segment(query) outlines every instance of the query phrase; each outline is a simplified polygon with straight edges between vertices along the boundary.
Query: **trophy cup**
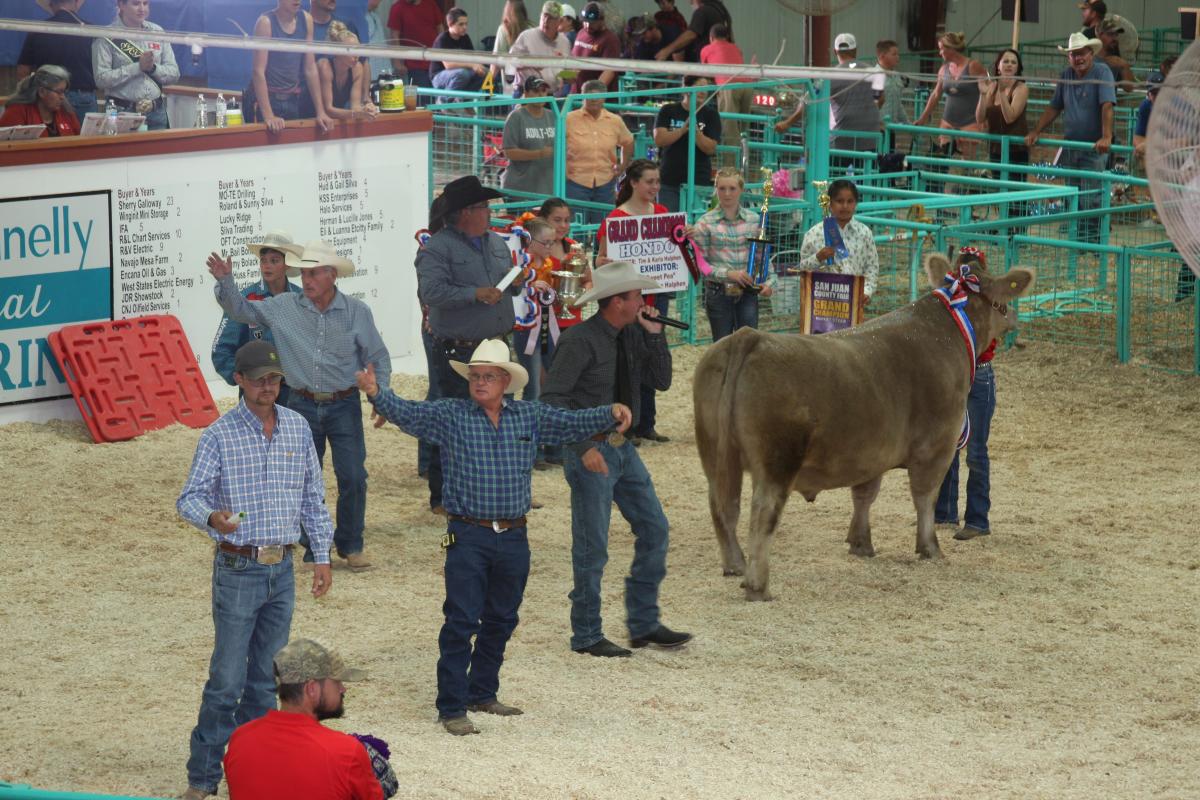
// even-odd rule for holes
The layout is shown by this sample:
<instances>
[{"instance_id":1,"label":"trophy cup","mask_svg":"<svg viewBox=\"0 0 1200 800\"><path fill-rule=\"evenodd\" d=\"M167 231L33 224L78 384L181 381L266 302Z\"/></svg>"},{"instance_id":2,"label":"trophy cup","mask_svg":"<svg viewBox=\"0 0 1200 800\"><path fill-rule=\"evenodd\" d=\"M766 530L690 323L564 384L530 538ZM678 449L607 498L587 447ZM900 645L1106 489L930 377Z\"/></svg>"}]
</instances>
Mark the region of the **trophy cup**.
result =
<instances>
[{"instance_id":1,"label":"trophy cup","mask_svg":"<svg viewBox=\"0 0 1200 800\"><path fill-rule=\"evenodd\" d=\"M768 280L773 246L767 235L769 206L773 191L773 177L769 168L763 167L761 171L764 179L762 184L763 200L760 210L759 229L756 236L746 238L749 246L746 271L755 285L748 287L743 287L746 292L757 293L761 291L761 285Z\"/></svg>"},{"instance_id":2,"label":"trophy cup","mask_svg":"<svg viewBox=\"0 0 1200 800\"><path fill-rule=\"evenodd\" d=\"M581 243L572 243L569 255L561 262L564 269L552 271L551 275L557 278L559 283L558 296L562 302L558 320L572 320L576 318L576 313L570 308L583 292L582 280L591 260L585 254Z\"/></svg>"}]
</instances>

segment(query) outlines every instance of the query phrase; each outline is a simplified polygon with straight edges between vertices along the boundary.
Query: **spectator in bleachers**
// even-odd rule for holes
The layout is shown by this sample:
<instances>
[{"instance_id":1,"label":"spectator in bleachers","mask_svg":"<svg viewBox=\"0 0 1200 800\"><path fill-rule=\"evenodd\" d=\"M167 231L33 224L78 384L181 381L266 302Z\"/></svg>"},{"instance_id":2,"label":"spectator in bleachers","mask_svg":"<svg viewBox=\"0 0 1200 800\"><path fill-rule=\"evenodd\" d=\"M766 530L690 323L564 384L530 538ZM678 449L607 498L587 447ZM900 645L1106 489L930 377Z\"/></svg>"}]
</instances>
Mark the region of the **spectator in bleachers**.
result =
<instances>
[{"instance_id":1,"label":"spectator in bleachers","mask_svg":"<svg viewBox=\"0 0 1200 800\"><path fill-rule=\"evenodd\" d=\"M666 103L660 108L654 124L653 139L660 152L662 185L658 197L668 211L680 211L681 188L688 180L688 142L690 110L694 104L696 121L694 148L694 186L712 187L712 156L716 153L722 126L720 115L712 103L707 103L710 94L704 90L693 93L685 93L680 101ZM694 75L686 75L683 82L685 87L697 87L712 86L710 78Z\"/></svg>"},{"instance_id":2,"label":"spectator in bleachers","mask_svg":"<svg viewBox=\"0 0 1200 800\"><path fill-rule=\"evenodd\" d=\"M148 21L150 10L149 0L117 0L117 15L111 26L136 30L141 34L127 34L130 38L120 38L123 33L114 33L112 39L92 39L92 69L96 84L121 109L145 115L147 128L151 130L165 129L169 127L162 88L178 81L180 75L171 44L152 38L153 32L162 32L162 27Z\"/></svg>"},{"instance_id":3,"label":"spectator in bleachers","mask_svg":"<svg viewBox=\"0 0 1200 800\"><path fill-rule=\"evenodd\" d=\"M869 227L853 218L861 196L856 185L848 180L840 179L832 182L827 190L830 201L830 214L836 221L849 256L843 259L838 257L833 246L826 239L823 220L819 222L807 231L801 245L799 268L805 271L819 271L864 276L862 306L867 306L876 290L879 272L879 258L873 235Z\"/></svg>"},{"instance_id":4,"label":"spectator in bleachers","mask_svg":"<svg viewBox=\"0 0 1200 800\"><path fill-rule=\"evenodd\" d=\"M506 0L503 7L501 21L497 29L492 50L494 55L507 55L521 34L534 28L534 24L530 21L524 0ZM498 63L491 68L496 92L512 95L515 87L516 71L510 68L503 68Z\"/></svg>"},{"instance_id":5,"label":"spectator in bleachers","mask_svg":"<svg viewBox=\"0 0 1200 800\"><path fill-rule=\"evenodd\" d=\"M1122 30L1118 36L1120 51L1123 57L1131 61L1135 60L1139 47L1140 38L1137 29L1129 19L1114 13L1109 13L1106 4L1101 0L1086 0L1078 5L1082 13L1082 22L1085 27L1081 32L1088 38L1099 38L1099 28L1102 21L1109 20Z\"/></svg>"},{"instance_id":6,"label":"spectator in bleachers","mask_svg":"<svg viewBox=\"0 0 1200 800\"><path fill-rule=\"evenodd\" d=\"M1137 111L1133 139L1133 144L1136 157L1144 159L1146 150L1146 141L1148 133L1148 125L1153 106L1164 82L1178 57L1172 56L1164 60L1160 65L1159 69L1151 73L1147 78L1146 89L1147 95L1140 105Z\"/></svg>"},{"instance_id":7,"label":"spectator in bleachers","mask_svg":"<svg viewBox=\"0 0 1200 800\"><path fill-rule=\"evenodd\" d=\"M440 34L445 31L444 17L436 0L395 0L388 17L388 28L391 38L398 44L411 46L432 47ZM396 74L406 78L406 84L432 89L430 62L410 59L392 59L392 66Z\"/></svg>"},{"instance_id":8,"label":"spectator in bleachers","mask_svg":"<svg viewBox=\"0 0 1200 800\"><path fill-rule=\"evenodd\" d=\"M687 30L661 49L655 56L657 60L666 60L673 57L674 53L684 53L683 60L695 62L699 61L700 48L709 41L711 28L717 24L723 23L728 26L730 33L729 40L733 41L732 19L722 0L690 0L694 10Z\"/></svg>"},{"instance_id":9,"label":"spectator in bleachers","mask_svg":"<svg viewBox=\"0 0 1200 800\"><path fill-rule=\"evenodd\" d=\"M1119 36L1124 33L1124 29L1115 19L1110 17L1102 21L1097 27L1097 37L1102 43L1099 57L1111 70L1117 82L1117 88L1123 92L1132 92L1136 86L1134 76L1130 64L1121 54L1119 42Z\"/></svg>"},{"instance_id":10,"label":"spectator in bleachers","mask_svg":"<svg viewBox=\"0 0 1200 800\"><path fill-rule=\"evenodd\" d=\"M335 16L337 0L310 0L310 12L313 22L313 41L328 41L328 32L331 25L335 20L339 21L357 37L359 33L356 23L346 18Z\"/></svg>"},{"instance_id":11,"label":"spectator in bleachers","mask_svg":"<svg viewBox=\"0 0 1200 800\"><path fill-rule=\"evenodd\" d=\"M562 3L562 14L559 27L559 31L565 36L572 47L573 47L581 26L578 13L573 5L566 3Z\"/></svg>"},{"instance_id":12,"label":"spectator in bleachers","mask_svg":"<svg viewBox=\"0 0 1200 800\"><path fill-rule=\"evenodd\" d=\"M892 40L880 40L876 46L877 64L880 70L886 73L883 91L880 101L881 114L885 121L898 124L909 124L912 119L904 100L904 93L910 82L907 76L899 73L900 53L898 44Z\"/></svg>"},{"instance_id":13,"label":"spectator in bleachers","mask_svg":"<svg viewBox=\"0 0 1200 800\"><path fill-rule=\"evenodd\" d=\"M1074 32L1069 38L1066 47L1059 47L1067 56L1069 66L1061 73L1050 103L1031 132L1026 137L1026 145L1032 148L1041 134L1064 111L1064 139L1074 141L1094 143L1090 150L1062 147L1057 166L1097 174L1103 172L1112 143L1114 107L1116 98L1112 72L1107 66L1094 58L1102 43ZM1068 176L1064 182L1080 190L1079 209L1083 211L1100 207L1100 191L1107 191L1106 185L1096 180ZM1094 216L1079 220L1080 241L1100 243L1099 218Z\"/></svg>"},{"instance_id":14,"label":"spectator in bleachers","mask_svg":"<svg viewBox=\"0 0 1200 800\"><path fill-rule=\"evenodd\" d=\"M308 106L313 109L322 108L321 113L315 115L320 126L328 131L333 121L324 113L321 101L321 85L313 54L257 50L253 52L251 88L244 99L248 122L263 121L271 132L283 130L285 120L301 119L301 97L308 97ZM308 12L297 9L294 0L278 0L277 8L257 18L254 31L256 36L311 43L313 22Z\"/></svg>"},{"instance_id":15,"label":"spectator in bleachers","mask_svg":"<svg viewBox=\"0 0 1200 800\"><path fill-rule=\"evenodd\" d=\"M501 178L502 188L544 195L553 194L556 119L554 114L547 111L544 103L523 103L514 106L507 118L503 130L502 147L509 164ZM538 75L525 79L524 96L529 98L546 97L550 89Z\"/></svg>"},{"instance_id":16,"label":"spectator in bleachers","mask_svg":"<svg viewBox=\"0 0 1200 800\"><path fill-rule=\"evenodd\" d=\"M617 177L623 174L633 157L633 137L621 117L606 110L604 98L584 99L582 107L566 114L567 133L566 190L569 199L609 205L614 197L614 183ZM601 81L593 80L583 84L583 95L607 92L607 87ZM588 224L598 224L606 212L588 207L582 211Z\"/></svg>"},{"instance_id":17,"label":"spectator in bleachers","mask_svg":"<svg viewBox=\"0 0 1200 800\"><path fill-rule=\"evenodd\" d=\"M8 100L0 119L0 127L23 125L45 125L45 130L38 136L45 137L73 136L80 134L80 123L74 112L67 106L65 98L69 89L70 74L60 66L47 64L42 66L19 82L15 92Z\"/></svg>"},{"instance_id":18,"label":"spectator in bleachers","mask_svg":"<svg viewBox=\"0 0 1200 800\"><path fill-rule=\"evenodd\" d=\"M509 52L514 55L523 55L565 57L571 53L571 44L561 30L564 8L557 0L548 0L543 4L538 27L523 31L514 42ZM562 87L562 80L559 76L560 67L549 67L540 69L529 67L519 69L516 78L517 88L523 91L524 83L532 76L538 76L552 95L557 95Z\"/></svg>"},{"instance_id":19,"label":"spectator in bleachers","mask_svg":"<svg viewBox=\"0 0 1200 800\"><path fill-rule=\"evenodd\" d=\"M373 46L383 46L387 44L386 20L382 18L379 10L383 0L368 0L366 17L368 30L367 42ZM367 64L368 68L367 78L369 83L372 77L385 72L392 72L391 60L383 57L370 57Z\"/></svg>"},{"instance_id":20,"label":"spectator in bleachers","mask_svg":"<svg viewBox=\"0 0 1200 800\"><path fill-rule=\"evenodd\" d=\"M656 0L659 10L654 16L656 23L662 32L664 46L672 43L688 29L687 21L677 8L674 0ZM683 60L684 54L677 52L671 55L674 60Z\"/></svg>"},{"instance_id":21,"label":"spectator in bleachers","mask_svg":"<svg viewBox=\"0 0 1200 800\"><path fill-rule=\"evenodd\" d=\"M1088 38L1096 38L1097 28L1107 15L1107 7L1104 0L1085 0L1077 5L1081 12L1081 22L1085 26L1081 33Z\"/></svg>"},{"instance_id":22,"label":"spectator in bleachers","mask_svg":"<svg viewBox=\"0 0 1200 800\"><path fill-rule=\"evenodd\" d=\"M625 49L623 54L624 58L639 60L652 60L662 43L662 34L651 16L646 14L631 17L625 27Z\"/></svg>"},{"instance_id":23,"label":"spectator in bleachers","mask_svg":"<svg viewBox=\"0 0 1200 800\"><path fill-rule=\"evenodd\" d=\"M979 81L987 77L987 72L981 63L965 55L966 44L964 35L960 32L946 32L938 40L938 50L944 62L938 73L938 80L921 114L916 121L916 125L923 126L930 120L940 98L945 94L945 102L939 127L950 130L979 131L983 128L976 120L975 113L978 106L980 92ZM951 157L956 151L969 160L975 157L975 140L961 139L956 144L948 135L937 139L943 157Z\"/></svg>"},{"instance_id":24,"label":"spectator in bleachers","mask_svg":"<svg viewBox=\"0 0 1200 800\"><path fill-rule=\"evenodd\" d=\"M324 113L334 119L346 120L373 119L378 113L378 108L370 101L370 78L367 65L356 56L339 55L335 56L323 55L316 59L322 88L322 100ZM354 45L359 43L357 36L339 20L333 20L326 35L328 41Z\"/></svg>"},{"instance_id":25,"label":"spectator in bleachers","mask_svg":"<svg viewBox=\"0 0 1200 800\"><path fill-rule=\"evenodd\" d=\"M589 2L584 8L582 15L584 27L579 33L572 49L572 55L579 58L602 58L615 59L621 57L621 46L619 37L607 27L603 8L596 2ZM584 84L593 81L598 81L603 84L606 90L615 90L618 73L612 69L598 70L580 69L574 81L574 91L579 92Z\"/></svg>"},{"instance_id":26,"label":"spectator in bleachers","mask_svg":"<svg viewBox=\"0 0 1200 800\"><path fill-rule=\"evenodd\" d=\"M1023 77L1023 64L1019 53L1012 49L1005 49L997 56L992 69L993 78L983 82L975 119L991 134L1024 137L1028 132L1026 113L1029 91ZM1021 144L1010 142L1008 163L1024 165L1029 165L1029 150L1022 140ZM998 163L1002 160L1002 148L1000 142L990 142L989 146L991 161ZM1008 179L1022 181L1026 180L1026 172L1011 172Z\"/></svg>"},{"instance_id":27,"label":"spectator in bleachers","mask_svg":"<svg viewBox=\"0 0 1200 800\"><path fill-rule=\"evenodd\" d=\"M70 84L66 96L67 105L81 121L87 113L97 111L94 79L92 71L92 39L81 37L29 32L26 37L17 60L16 77L20 80L30 75L43 65L61 66L70 76ZM45 21L69 25L83 24L77 13L84 0L50 0L45 5L52 15Z\"/></svg>"},{"instance_id":28,"label":"spectator in bleachers","mask_svg":"<svg viewBox=\"0 0 1200 800\"><path fill-rule=\"evenodd\" d=\"M725 167L717 172L716 187L718 206L700 217L691 233L696 244L704 254L714 272L705 280L703 299L714 342L744 327L756 328L758 324L758 298L770 297L773 291L774 277L757 292L745 290L755 284L747 270L749 251L748 238L758 236L759 213L742 207L741 199L745 184L743 174L737 168Z\"/></svg>"},{"instance_id":29,"label":"spectator in bleachers","mask_svg":"<svg viewBox=\"0 0 1200 800\"><path fill-rule=\"evenodd\" d=\"M730 38L730 30L723 22L710 28L709 43L701 49L700 63L741 65L745 62L742 51ZM724 76L715 77L715 83L720 89L717 95L718 109L721 115L734 114L749 114L752 110L754 92L753 88L735 88L738 83L749 82L748 78ZM739 147L743 123L739 121L722 119L722 145Z\"/></svg>"},{"instance_id":30,"label":"spectator in bleachers","mask_svg":"<svg viewBox=\"0 0 1200 800\"><path fill-rule=\"evenodd\" d=\"M477 63L446 61L433 61L430 70L433 88L445 90L477 92L481 90L484 78L488 70L484 65ZM446 30L437 36L433 44L434 49L456 49L473 52L475 48L468 34L468 16L466 11L456 5L445 14Z\"/></svg>"}]
</instances>

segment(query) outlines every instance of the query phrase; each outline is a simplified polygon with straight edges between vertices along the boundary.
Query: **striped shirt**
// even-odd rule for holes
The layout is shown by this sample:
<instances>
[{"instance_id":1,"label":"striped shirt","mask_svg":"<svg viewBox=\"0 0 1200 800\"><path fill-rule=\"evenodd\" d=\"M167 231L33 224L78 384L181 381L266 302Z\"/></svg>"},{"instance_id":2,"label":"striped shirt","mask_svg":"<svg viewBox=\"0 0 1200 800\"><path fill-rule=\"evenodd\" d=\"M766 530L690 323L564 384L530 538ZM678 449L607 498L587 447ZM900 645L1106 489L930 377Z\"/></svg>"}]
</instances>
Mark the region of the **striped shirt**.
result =
<instances>
[{"instance_id":1,"label":"striped shirt","mask_svg":"<svg viewBox=\"0 0 1200 800\"><path fill-rule=\"evenodd\" d=\"M693 239L713 269L710 280L725 281L730 270L746 270L749 251L748 237L757 237L759 230L759 214L747 208L740 208L736 220L729 220L722 209L718 207L707 212L696 221ZM766 284L772 286L776 283L773 271Z\"/></svg>"},{"instance_id":2,"label":"striped shirt","mask_svg":"<svg viewBox=\"0 0 1200 800\"><path fill-rule=\"evenodd\" d=\"M298 542L301 523L307 531L317 563L328 563L334 527L325 505L323 475L308 424L300 414L277 405L275 430L269 439L263 434L263 424L242 402L203 431L200 437L188 477L176 506L180 516L214 539L240 546L269 546ZM207 523L213 511L244 512L246 516L233 533L223 537Z\"/></svg>"},{"instance_id":3,"label":"striped shirt","mask_svg":"<svg viewBox=\"0 0 1200 800\"><path fill-rule=\"evenodd\" d=\"M231 319L249 324L258 324L271 329L287 384L291 387L320 393L337 392L356 386L356 372L374 363L379 384L386 385L390 379L391 361L388 351L375 325L370 309L365 303L338 290L324 311L319 311L306 295L289 292L252 302L242 296L230 275L217 281L215 292L217 300Z\"/></svg>"},{"instance_id":4,"label":"striped shirt","mask_svg":"<svg viewBox=\"0 0 1200 800\"><path fill-rule=\"evenodd\" d=\"M836 257L833 264L818 263L815 254L826 246L823 222L816 224L806 233L801 246L799 268L805 271L815 271L864 276L864 293L869 297L873 295L877 287L879 272L879 258L872 231L863 223L851 219L847 226L841 229L842 237L850 256L842 261Z\"/></svg>"},{"instance_id":5,"label":"striped shirt","mask_svg":"<svg viewBox=\"0 0 1200 800\"><path fill-rule=\"evenodd\" d=\"M573 410L552 407L538 402L506 401L500 412L499 427L493 425L485 409L472 399L445 399L427 402L403 400L389 389L383 387L371 402L379 413L406 432L440 447L444 474L443 506L449 514L485 519L515 519L527 513L531 500L530 478L539 444L559 444L579 441L614 427L611 406Z\"/></svg>"}]
</instances>

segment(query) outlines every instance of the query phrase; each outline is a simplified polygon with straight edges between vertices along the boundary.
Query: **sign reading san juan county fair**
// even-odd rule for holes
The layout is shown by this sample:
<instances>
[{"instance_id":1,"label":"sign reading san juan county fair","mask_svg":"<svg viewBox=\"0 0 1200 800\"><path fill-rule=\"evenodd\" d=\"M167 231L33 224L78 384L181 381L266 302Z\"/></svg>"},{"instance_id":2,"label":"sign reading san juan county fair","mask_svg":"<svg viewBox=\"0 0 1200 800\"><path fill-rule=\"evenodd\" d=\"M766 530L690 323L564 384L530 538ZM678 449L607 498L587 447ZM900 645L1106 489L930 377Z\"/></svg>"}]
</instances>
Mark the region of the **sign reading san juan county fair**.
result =
<instances>
[{"instance_id":1,"label":"sign reading san juan county fair","mask_svg":"<svg viewBox=\"0 0 1200 800\"><path fill-rule=\"evenodd\" d=\"M112 319L112 244L110 191L0 199L0 406L71 396L45 337L66 325Z\"/></svg>"},{"instance_id":2,"label":"sign reading san juan county fair","mask_svg":"<svg viewBox=\"0 0 1200 800\"><path fill-rule=\"evenodd\" d=\"M814 271L804 271L802 275L800 290L800 334L818 334L848 328L861 323L863 314L862 297L864 276Z\"/></svg>"},{"instance_id":3,"label":"sign reading san juan county fair","mask_svg":"<svg viewBox=\"0 0 1200 800\"><path fill-rule=\"evenodd\" d=\"M676 226L686 224L686 216L681 213L608 218L604 222L607 241L607 257L614 261L628 261L638 266L640 274L658 282L661 288L644 293L685 291L688 287L688 273L682 252L672 238L672 232Z\"/></svg>"}]
</instances>

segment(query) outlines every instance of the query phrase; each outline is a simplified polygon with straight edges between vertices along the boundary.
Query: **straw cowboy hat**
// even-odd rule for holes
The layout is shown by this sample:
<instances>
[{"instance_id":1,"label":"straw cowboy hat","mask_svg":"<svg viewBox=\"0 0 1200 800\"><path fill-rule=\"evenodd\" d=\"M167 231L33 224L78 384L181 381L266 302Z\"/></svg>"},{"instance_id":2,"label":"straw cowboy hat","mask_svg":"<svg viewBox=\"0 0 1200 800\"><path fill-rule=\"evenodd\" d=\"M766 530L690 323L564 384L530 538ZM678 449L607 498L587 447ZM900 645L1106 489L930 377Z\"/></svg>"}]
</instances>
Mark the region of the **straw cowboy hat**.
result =
<instances>
[{"instance_id":1,"label":"straw cowboy hat","mask_svg":"<svg viewBox=\"0 0 1200 800\"><path fill-rule=\"evenodd\" d=\"M1088 46L1094 53L1098 52L1102 46L1101 40L1090 38L1079 32L1070 34L1066 47L1058 46L1059 52L1068 53Z\"/></svg>"},{"instance_id":2,"label":"straw cowboy hat","mask_svg":"<svg viewBox=\"0 0 1200 800\"><path fill-rule=\"evenodd\" d=\"M332 246L322 240L313 240L306 243L303 247L293 246L285 252L285 262L288 268L288 275L298 275L301 269L315 268L322 266L330 266L336 269L338 278L352 276L356 268L351 260L338 255Z\"/></svg>"},{"instance_id":3,"label":"straw cowboy hat","mask_svg":"<svg viewBox=\"0 0 1200 800\"><path fill-rule=\"evenodd\" d=\"M277 229L264 234L260 241L247 243L247 248L250 253L260 257L262 249L273 249L286 254L299 249L288 232Z\"/></svg>"},{"instance_id":4,"label":"straw cowboy hat","mask_svg":"<svg viewBox=\"0 0 1200 800\"><path fill-rule=\"evenodd\" d=\"M509 360L509 350L507 345L504 341L496 339L489 339L481 342L472 354L470 361L466 363L455 361L448 362L452 369L466 380L471 366L491 366L498 367L509 373L511 380L507 393L515 394L524 388L528 381L528 373L524 367Z\"/></svg>"},{"instance_id":5,"label":"straw cowboy hat","mask_svg":"<svg viewBox=\"0 0 1200 800\"><path fill-rule=\"evenodd\" d=\"M572 305L576 307L611 296L634 290L652 290L661 288L657 282L650 278L641 275L638 266L630 262L611 262L594 270L592 274L593 286L578 297Z\"/></svg>"},{"instance_id":6,"label":"straw cowboy hat","mask_svg":"<svg viewBox=\"0 0 1200 800\"><path fill-rule=\"evenodd\" d=\"M499 191L483 186L476 175L469 175L455 180L447 184L442 192L434 201L430 208L429 227L430 233L437 233L445 226L445 216L475 204L503 197Z\"/></svg>"}]
</instances>

